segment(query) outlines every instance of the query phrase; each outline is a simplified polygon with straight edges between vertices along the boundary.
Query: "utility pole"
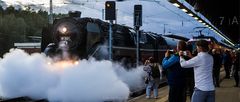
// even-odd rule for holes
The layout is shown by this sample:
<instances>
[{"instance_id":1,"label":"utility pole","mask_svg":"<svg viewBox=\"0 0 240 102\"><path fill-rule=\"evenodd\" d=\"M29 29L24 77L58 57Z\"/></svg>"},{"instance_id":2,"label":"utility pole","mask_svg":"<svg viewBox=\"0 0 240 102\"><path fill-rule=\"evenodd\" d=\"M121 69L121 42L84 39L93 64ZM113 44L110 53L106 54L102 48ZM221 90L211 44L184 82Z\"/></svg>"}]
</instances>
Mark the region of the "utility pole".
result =
<instances>
[{"instance_id":1,"label":"utility pole","mask_svg":"<svg viewBox=\"0 0 240 102\"><path fill-rule=\"evenodd\" d=\"M102 20L104 20L104 14L105 10L103 8L102 10Z\"/></svg>"},{"instance_id":2,"label":"utility pole","mask_svg":"<svg viewBox=\"0 0 240 102\"><path fill-rule=\"evenodd\" d=\"M49 13L50 11L49 18L49 24L53 24L53 9L52 0L50 0L50 6Z\"/></svg>"},{"instance_id":3,"label":"utility pole","mask_svg":"<svg viewBox=\"0 0 240 102\"><path fill-rule=\"evenodd\" d=\"M166 31L166 30L165 26L168 24L164 24L163 34L165 35Z\"/></svg>"}]
</instances>

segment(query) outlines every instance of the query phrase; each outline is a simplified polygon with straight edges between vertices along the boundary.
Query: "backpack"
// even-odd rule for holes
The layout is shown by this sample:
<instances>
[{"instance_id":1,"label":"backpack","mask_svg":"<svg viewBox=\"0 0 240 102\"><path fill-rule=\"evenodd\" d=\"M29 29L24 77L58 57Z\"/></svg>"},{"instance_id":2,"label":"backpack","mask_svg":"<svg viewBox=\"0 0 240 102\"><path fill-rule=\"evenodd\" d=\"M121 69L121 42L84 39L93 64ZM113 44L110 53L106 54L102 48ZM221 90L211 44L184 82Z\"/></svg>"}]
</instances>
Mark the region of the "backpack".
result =
<instances>
[{"instance_id":1,"label":"backpack","mask_svg":"<svg viewBox=\"0 0 240 102\"><path fill-rule=\"evenodd\" d=\"M160 73L158 65L155 64L150 66L151 68L151 72L152 72L151 76L154 78L160 78Z\"/></svg>"}]
</instances>

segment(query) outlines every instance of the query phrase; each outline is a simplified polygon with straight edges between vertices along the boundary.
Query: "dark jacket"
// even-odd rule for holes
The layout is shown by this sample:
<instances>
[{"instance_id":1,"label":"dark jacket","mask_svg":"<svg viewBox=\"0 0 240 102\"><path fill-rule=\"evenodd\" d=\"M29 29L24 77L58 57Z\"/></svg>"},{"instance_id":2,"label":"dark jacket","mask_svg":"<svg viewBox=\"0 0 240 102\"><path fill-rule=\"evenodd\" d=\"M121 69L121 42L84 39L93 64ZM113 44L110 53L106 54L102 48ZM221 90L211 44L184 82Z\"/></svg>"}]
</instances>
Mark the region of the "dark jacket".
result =
<instances>
[{"instance_id":1,"label":"dark jacket","mask_svg":"<svg viewBox=\"0 0 240 102\"><path fill-rule=\"evenodd\" d=\"M214 72L219 72L221 67L222 61L221 55L219 54L214 54L212 55L214 60L213 69Z\"/></svg>"},{"instance_id":2,"label":"dark jacket","mask_svg":"<svg viewBox=\"0 0 240 102\"><path fill-rule=\"evenodd\" d=\"M168 84L171 85L183 86L185 83L184 70L185 69L181 67L180 62L180 57L176 54L172 55L169 58L165 57L162 62L162 66L164 70L167 70L167 74Z\"/></svg>"},{"instance_id":3,"label":"dark jacket","mask_svg":"<svg viewBox=\"0 0 240 102\"><path fill-rule=\"evenodd\" d=\"M235 73L239 73L238 72L240 68L240 54L238 53L237 52L236 61L234 63L234 67Z\"/></svg>"},{"instance_id":4,"label":"dark jacket","mask_svg":"<svg viewBox=\"0 0 240 102\"><path fill-rule=\"evenodd\" d=\"M223 58L224 66L230 66L232 63L231 54L230 56L229 52L228 52L224 54Z\"/></svg>"},{"instance_id":5,"label":"dark jacket","mask_svg":"<svg viewBox=\"0 0 240 102\"><path fill-rule=\"evenodd\" d=\"M194 79L194 71L193 67L191 68L183 68L185 76L185 78L190 78ZM187 56L183 56L184 59L187 60L192 59Z\"/></svg>"}]
</instances>

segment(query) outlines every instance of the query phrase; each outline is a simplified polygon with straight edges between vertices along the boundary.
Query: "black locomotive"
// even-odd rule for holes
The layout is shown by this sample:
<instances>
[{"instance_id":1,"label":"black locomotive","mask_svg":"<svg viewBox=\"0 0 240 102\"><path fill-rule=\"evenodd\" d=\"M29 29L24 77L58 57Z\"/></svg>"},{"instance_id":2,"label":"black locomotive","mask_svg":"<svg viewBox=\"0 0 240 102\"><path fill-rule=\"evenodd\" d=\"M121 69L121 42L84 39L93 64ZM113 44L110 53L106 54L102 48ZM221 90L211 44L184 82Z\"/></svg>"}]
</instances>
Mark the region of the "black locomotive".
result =
<instances>
[{"instance_id":1,"label":"black locomotive","mask_svg":"<svg viewBox=\"0 0 240 102\"><path fill-rule=\"evenodd\" d=\"M109 23L103 21L98 19L92 18L81 18L78 16L71 16L55 20L52 26L47 28L43 29L41 49L48 55L51 56L56 56L54 55L64 52L61 50L65 50L71 54L71 56L76 56L80 59L87 58L91 56L97 59L108 59L108 52L101 51L108 48ZM114 61L119 61L123 59L127 63L135 63L136 59L136 33L134 29L129 27L117 24L112 24L113 32L113 50L112 55ZM176 47L176 43L178 40L172 38L168 38L155 33L141 31L140 36L140 55L141 61L143 61L152 55L156 60L159 63L163 57L166 50L171 49ZM70 57L75 58L77 57Z\"/></svg>"}]
</instances>

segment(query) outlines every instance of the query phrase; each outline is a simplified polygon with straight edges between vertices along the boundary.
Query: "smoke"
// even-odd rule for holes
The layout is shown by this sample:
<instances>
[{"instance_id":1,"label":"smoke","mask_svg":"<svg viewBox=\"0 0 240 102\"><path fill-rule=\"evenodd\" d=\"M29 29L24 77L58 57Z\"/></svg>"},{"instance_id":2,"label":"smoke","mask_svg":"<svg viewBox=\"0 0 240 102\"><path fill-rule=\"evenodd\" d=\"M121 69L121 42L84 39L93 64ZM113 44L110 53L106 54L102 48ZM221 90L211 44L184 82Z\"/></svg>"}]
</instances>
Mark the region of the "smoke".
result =
<instances>
[{"instance_id":1,"label":"smoke","mask_svg":"<svg viewBox=\"0 0 240 102\"><path fill-rule=\"evenodd\" d=\"M16 97L21 96L29 96L35 98L42 98L46 97L46 93L47 94L45 90L49 88L54 86L54 85L57 80L56 74L51 72L48 68L44 55L38 54L34 54L30 56L21 50L11 50L8 54L4 55L4 57L0 62L0 83L2 91L2 96L8 98Z\"/></svg>"},{"instance_id":2,"label":"smoke","mask_svg":"<svg viewBox=\"0 0 240 102\"><path fill-rule=\"evenodd\" d=\"M122 66L119 64L115 64L114 67L114 69L120 79L125 83L126 83L132 92L140 90L144 88L144 86L143 77L144 77L146 73L143 70L143 66L141 66L137 68L131 68L128 70L127 70Z\"/></svg>"},{"instance_id":3,"label":"smoke","mask_svg":"<svg viewBox=\"0 0 240 102\"><path fill-rule=\"evenodd\" d=\"M130 92L130 90L136 90L144 85L142 82L143 71L142 71L141 67L130 70L125 70L120 64L111 62L106 60L98 61L94 59L84 60L79 60L77 64L69 62L65 63L66 62L61 62L53 63L49 64L52 60L48 58L43 54L39 54L37 53L30 55L21 50L17 49L13 49L3 57L0 61L0 96L7 98L11 98L24 96L28 96L35 99L40 99L45 98L51 101L68 102L91 101L105 101L112 100L123 101L127 100Z\"/></svg>"}]
</instances>

